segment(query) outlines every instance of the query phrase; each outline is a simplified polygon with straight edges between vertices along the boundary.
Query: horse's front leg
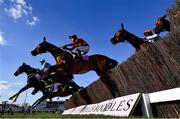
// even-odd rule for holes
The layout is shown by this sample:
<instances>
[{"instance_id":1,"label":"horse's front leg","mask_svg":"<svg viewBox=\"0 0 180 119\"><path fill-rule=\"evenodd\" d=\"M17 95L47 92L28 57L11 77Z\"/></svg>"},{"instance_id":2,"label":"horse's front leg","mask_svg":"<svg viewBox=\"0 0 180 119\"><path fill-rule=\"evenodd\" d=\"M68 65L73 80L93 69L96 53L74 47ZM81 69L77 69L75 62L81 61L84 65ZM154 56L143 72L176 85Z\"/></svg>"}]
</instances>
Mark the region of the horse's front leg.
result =
<instances>
[{"instance_id":1,"label":"horse's front leg","mask_svg":"<svg viewBox=\"0 0 180 119\"><path fill-rule=\"evenodd\" d=\"M13 100L11 99L16 98L12 101L15 102L16 102L17 98L18 98L19 94L28 89L32 87L29 83L27 84L23 87L23 88L19 90L20 91L8 99Z\"/></svg>"},{"instance_id":2,"label":"horse's front leg","mask_svg":"<svg viewBox=\"0 0 180 119\"><path fill-rule=\"evenodd\" d=\"M39 104L46 99L47 99L46 96L43 95L42 97L37 100L37 101L32 104L32 108L34 108Z\"/></svg>"}]
</instances>

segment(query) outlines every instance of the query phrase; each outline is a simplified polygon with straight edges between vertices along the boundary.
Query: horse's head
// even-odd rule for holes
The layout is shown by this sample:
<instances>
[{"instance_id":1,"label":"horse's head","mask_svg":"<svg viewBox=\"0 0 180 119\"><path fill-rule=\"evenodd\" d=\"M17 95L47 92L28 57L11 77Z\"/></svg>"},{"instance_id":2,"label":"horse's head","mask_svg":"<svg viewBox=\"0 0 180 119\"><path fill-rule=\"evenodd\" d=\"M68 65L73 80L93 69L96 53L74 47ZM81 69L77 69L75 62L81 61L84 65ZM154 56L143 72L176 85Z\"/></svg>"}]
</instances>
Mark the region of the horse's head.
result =
<instances>
[{"instance_id":1,"label":"horse's head","mask_svg":"<svg viewBox=\"0 0 180 119\"><path fill-rule=\"evenodd\" d=\"M29 66L30 65L28 65L25 63L22 64L22 65L18 67L18 68L14 74L16 76L17 76L22 73L27 71L27 70Z\"/></svg>"},{"instance_id":2,"label":"horse's head","mask_svg":"<svg viewBox=\"0 0 180 119\"><path fill-rule=\"evenodd\" d=\"M156 22L154 26L154 29L153 29L156 34L160 34L159 33L166 30L169 31L170 27L170 23L166 18L165 20L166 16L165 14L164 16L160 17L156 20Z\"/></svg>"},{"instance_id":3,"label":"horse's head","mask_svg":"<svg viewBox=\"0 0 180 119\"><path fill-rule=\"evenodd\" d=\"M43 42L40 43L36 48L31 51L31 53L34 57L35 56L39 54L44 53L47 51L47 46L46 48L47 44L45 36Z\"/></svg>"},{"instance_id":4,"label":"horse's head","mask_svg":"<svg viewBox=\"0 0 180 119\"><path fill-rule=\"evenodd\" d=\"M127 34L125 29L124 28L123 24L121 24L121 27L119 31L117 31L111 39L112 44L115 44L119 42L124 42L125 41L125 37Z\"/></svg>"}]
</instances>

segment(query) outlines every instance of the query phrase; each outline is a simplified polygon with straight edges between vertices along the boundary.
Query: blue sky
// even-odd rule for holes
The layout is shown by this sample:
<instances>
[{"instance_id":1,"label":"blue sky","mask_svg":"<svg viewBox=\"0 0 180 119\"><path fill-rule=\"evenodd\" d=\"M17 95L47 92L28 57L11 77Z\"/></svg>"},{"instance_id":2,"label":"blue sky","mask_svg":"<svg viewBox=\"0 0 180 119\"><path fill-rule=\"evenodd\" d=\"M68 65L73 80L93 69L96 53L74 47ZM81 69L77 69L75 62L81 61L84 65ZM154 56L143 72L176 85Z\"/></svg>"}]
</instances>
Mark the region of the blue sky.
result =
<instances>
[{"instance_id":1,"label":"blue sky","mask_svg":"<svg viewBox=\"0 0 180 119\"><path fill-rule=\"evenodd\" d=\"M33 67L39 68L41 67L39 62L42 58L54 65L54 58L49 54L45 54L34 57L29 53L38 43L42 42L43 37L46 36L49 42L59 46L69 43L68 36L72 34L77 34L81 38L85 39L89 43L90 47L89 55L94 54L102 54L117 60L120 63L124 61L135 52L134 48L127 43L118 44L114 46L110 43L110 39L116 31L120 28L120 24L123 23L126 29L140 37L143 37L143 31L148 28L152 29L157 17L164 15L169 6L175 3L175 0L135 0L130 1L126 0L0 0L0 101L7 100L9 96L18 91L26 82L26 75L24 74L15 77L13 74L20 65L25 62ZM98 79L94 71L81 75L75 75L74 81L82 86L86 86ZM27 102L31 103L41 96L41 92L34 96L30 95L31 90L27 90ZM25 92L19 97L18 103L24 103Z\"/></svg>"}]
</instances>

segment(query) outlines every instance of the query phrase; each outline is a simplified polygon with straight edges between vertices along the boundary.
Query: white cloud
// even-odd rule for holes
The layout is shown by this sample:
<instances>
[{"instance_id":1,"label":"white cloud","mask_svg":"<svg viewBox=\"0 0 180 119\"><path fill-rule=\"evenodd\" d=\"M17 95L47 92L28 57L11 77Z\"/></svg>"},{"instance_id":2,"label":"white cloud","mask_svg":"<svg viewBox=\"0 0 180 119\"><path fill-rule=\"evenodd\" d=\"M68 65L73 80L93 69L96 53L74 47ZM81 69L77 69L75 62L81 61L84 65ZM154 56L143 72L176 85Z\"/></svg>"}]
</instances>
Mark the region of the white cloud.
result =
<instances>
[{"instance_id":1,"label":"white cloud","mask_svg":"<svg viewBox=\"0 0 180 119\"><path fill-rule=\"evenodd\" d=\"M27 24L31 26L34 26L40 21L38 17L33 16L32 19L32 21L27 20Z\"/></svg>"},{"instance_id":2,"label":"white cloud","mask_svg":"<svg viewBox=\"0 0 180 119\"><path fill-rule=\"evenodd\" d=\"M0 90L7 89L9 88L9 83L6 81L1 80L0 83Z\"/></svg>"},{"instance_id":3,"label":"white cloud","mask_svg":"<svg viewBox=\"0 0 180 119\"><path fill-rule=\"evenodd\" d=\"M27 4L25 0L10 0L9 2L11 3L8 5L9 6L5 8L5 12L9 15L8 16L12 17L15 21L19 19L23 19L21 18L25 19L26 22L31 26L35 26L38 22L39 21L40 21L38 17L34 17L32 14L32 10L33 10L32 6ZM33 20L28 20L31 19Z\"/></svg>"},{"instance_id":4,"label":"white cloud","mask_svg":"<svg viewBox=\"0 0 180 119\"><path fill-rule=\"evenodd\" d=\"M12 8L8 9L6 9L6 11L11 18L12 16L15 20L21 18L23 16L23 12L24 13L21 5L14 5Z\"/></svg>"},{"instance_id":5,"label":"white cloud","mask_svg":"<svg viewBox=\"0 0 180 119\"><path fill-rule=\"evenodd\" d=\"M0 32L0 45L6 45L7 42L6 41L4 37L3 32Z\"/></svg>"},{"instance_id":6,"label":"white cloud","mask_svg":"<svg viewBox=\"0 0 180 119\"><path fill-rule=\"evenodd\" d=\"M30 14L32 9L29 8L33 8L31 6L29 7L24 0L11 0L12 4L13 3L9 8L5 8L6 13L7 11L8 16L9 16L15 19L15 20L21 18L25 15L28 15L29 12Z\"/></svg>"},{"instance_id":7,"label":"white cloud","mask_svg":"<svg viewBox=\"0 0 180 119\"><path fill-rule=\"evenodd\" d=\"M16 0L16 3L21 5L24 6L26 5L26 2L23 0Z\"/></svg>"}]
</instances>

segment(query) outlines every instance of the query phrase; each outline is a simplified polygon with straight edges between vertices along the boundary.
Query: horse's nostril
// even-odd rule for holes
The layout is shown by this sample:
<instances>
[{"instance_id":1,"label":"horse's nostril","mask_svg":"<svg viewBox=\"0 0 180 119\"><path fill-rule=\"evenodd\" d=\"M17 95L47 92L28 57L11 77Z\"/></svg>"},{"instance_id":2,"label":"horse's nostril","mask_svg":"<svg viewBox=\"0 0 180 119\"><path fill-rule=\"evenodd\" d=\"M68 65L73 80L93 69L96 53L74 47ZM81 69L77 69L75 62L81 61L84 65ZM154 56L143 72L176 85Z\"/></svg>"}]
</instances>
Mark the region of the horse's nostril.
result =
<instances>
[{"instance_id":1,"label":"horse's nostril","mask_svg":"<svg viewBox=\"0 0 180 119\"><path fill-rule=\"evenodd\" d=\"M114 43L114 39L112 37L111 39L111 43Z\"/></svg>"},{"instance_id":2,"label":"horse's nostril","mask_svg":"<svg viewBox=\"0 0 180 119\"><path fill-rule=\"evenodd\" d=\"M15 71L14 75L17 76L17 73Z\"/></svg>"},{"instance_id":3,"label":"horse's nostril","mask_svg":"<svg viewBox=\"0 0 180 119\"><path fill-rule=\"evenodd\" d=\"M36 53L33 51L31 51L32 56L36 56Z\"/></svg>"}]
</instances>

